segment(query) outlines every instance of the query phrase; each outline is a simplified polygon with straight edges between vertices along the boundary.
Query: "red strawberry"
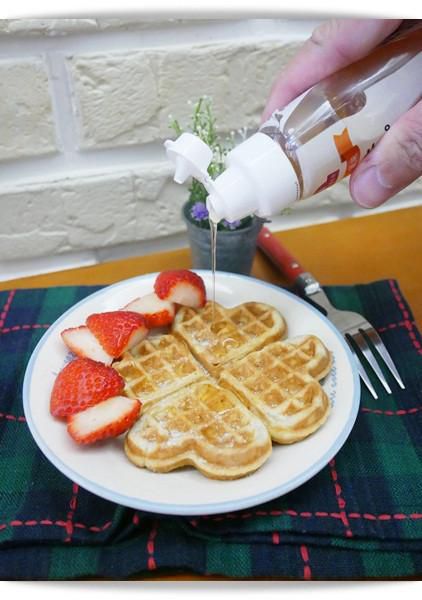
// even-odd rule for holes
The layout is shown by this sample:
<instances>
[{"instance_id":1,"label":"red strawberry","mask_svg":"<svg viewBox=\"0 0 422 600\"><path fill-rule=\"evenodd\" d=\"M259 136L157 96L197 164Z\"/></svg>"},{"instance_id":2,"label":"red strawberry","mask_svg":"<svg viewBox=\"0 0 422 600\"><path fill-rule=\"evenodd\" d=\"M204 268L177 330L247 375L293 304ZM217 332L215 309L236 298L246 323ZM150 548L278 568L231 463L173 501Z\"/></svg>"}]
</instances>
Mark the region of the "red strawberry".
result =
<instances>
[{"instance_id":1,"label":"red strawberry","mask_svg":"<svg viewBox=\"0 0 422 600\"><path fill-rule=\"evenodd\" d=\"M123 379L113 368L87 358L78 358L66 365L58 375L54 383L50 400L50 413L56 417L66 417L83 410L110 397L122 393L125 384Z\"/></svg>"},{"instance_id":2,"label":"red strawberry","mask_svg":"<svg viewBox=\"0 0 422 600\"><path fill-rule=\"evenodd\" d=\"M145 318L141 315L131 311L122 311L124 310L91 314L86 321L86 325L98 340L105 351L114 358L118 358L125 352L144 339L148 333Z\"/></svg>"},{"instance_id":3,"label":"red strawberry","mask_svg":"<svg viewBox=\"0 0 422 600\"><path fill-rule=\"evenodd\" d=\"M65 329L61 334L63 341L72 352L79 357L84 358L90 358L93 360L99 361L109 365L111 364L113 359L110 355L106 353L97 339L85 325L77 327Z\"/></svg>"},{"instance_id":4,"label":"red strawberry","mask_svg":"<svg viewBox=\"0 0 422 600\"><path fill-rule=\"evenodd\" d=\"M124 307L124 310L132 311L141 314L145 317L148 328L163 327L172 323L175 313L175 305L171 302L159 298L154 292L143 297L137 298Z\"/></svg>"},{"instance_id":5,"label":"red strawberry","mask_svg":"<svg viewBox=\"0 0 422 600\"><path fill-rule=\"evenodd\" d=\"M67 428L68 432L77 443L84 444L89 444L106 438L118 436L129 428L135 422L139 415L141 407L141 403L136 399L132 399L124 396L116 396L107 399L76 414L69 417Z\"/></svg>"},{"instance_id":6,"label":"red strawberry","mask_svg":"<svg viewBox=\"0 0 422 600\"><path fill-rule=\"evenodd\" d=\"M185 269L164 271L157 276L154 286L155 292L159 298L194 308L199 308L204 306L206 301L206 294L204 282L200 276L193 272Z\"/></svg>"}]
</instances>

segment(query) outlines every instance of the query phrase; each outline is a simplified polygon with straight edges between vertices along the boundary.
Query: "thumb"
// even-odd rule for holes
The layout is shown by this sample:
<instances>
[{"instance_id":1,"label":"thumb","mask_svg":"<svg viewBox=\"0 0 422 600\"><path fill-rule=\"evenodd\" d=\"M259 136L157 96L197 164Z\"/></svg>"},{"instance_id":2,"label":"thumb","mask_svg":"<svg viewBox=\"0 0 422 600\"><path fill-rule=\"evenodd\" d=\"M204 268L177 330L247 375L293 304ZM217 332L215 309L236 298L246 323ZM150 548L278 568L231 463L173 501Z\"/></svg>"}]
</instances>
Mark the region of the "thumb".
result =
<instances>
[{"instance_id":1,"label":"thumb","mask_svg":"<svg viewBox=\"0 0 422 600\"><path fill-rule=\"evenodd\" d=\"M418 178L422 173L422 100L397 121L378 143L375 148L353 173L350 179L350 192L355 202L364 208L374 208L380 205Z\"/></svg>"}]
</instances>

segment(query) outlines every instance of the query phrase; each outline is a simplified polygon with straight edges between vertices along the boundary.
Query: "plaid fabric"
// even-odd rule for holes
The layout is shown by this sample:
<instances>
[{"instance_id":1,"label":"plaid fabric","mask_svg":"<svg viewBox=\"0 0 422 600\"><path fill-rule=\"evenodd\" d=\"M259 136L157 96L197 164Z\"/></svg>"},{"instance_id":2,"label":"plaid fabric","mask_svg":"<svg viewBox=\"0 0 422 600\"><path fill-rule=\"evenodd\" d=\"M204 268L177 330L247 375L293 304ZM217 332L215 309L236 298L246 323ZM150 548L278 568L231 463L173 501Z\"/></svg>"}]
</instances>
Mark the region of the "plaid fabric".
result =
<instances>
[{"instance_id":1,"label":"plaid fabric","mask_svg":"<svg viewBox=\"0 0 422 600\"><path fill-rule=\"evenodd\" d=\"M406 384L405 391L394 385L394 395L386 395L377 383L379 399L375 400L363 389L360 409L356 424L347 442L330 463L314 478L293 492L260 506L234 513L190 518L158 515L133 510L96 497L65 477L45 459L34 442L26 425L22 407L22 385L25 368L32 352L48 326L69 307L98 288L74 287L0 292L0 578L8 580L71 579L89 576L121 579L158 570L167 573L181 570L243 578L273 577L301 579L354 579L361 578L418 577L422 574L421 437L422 391L422 341L409 308L396 282L391 280L350 287L331 287L326 290L335 305L363 313L378 330L390 350Z\"/></svg>"}]
</instances>

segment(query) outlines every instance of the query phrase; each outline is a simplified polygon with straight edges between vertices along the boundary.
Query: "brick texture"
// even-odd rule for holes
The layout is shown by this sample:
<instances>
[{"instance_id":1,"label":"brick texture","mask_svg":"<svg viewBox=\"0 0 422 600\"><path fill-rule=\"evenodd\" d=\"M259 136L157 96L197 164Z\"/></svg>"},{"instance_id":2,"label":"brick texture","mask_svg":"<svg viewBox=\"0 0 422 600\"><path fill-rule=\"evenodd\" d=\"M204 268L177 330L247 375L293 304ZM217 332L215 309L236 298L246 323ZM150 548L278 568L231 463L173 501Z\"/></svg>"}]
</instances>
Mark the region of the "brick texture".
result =
<instances>
[{"instance_id":1,"label":"brick texture","mask_svg":"<svg viewBox=\"0 0 422 600\"><path fill-rule=\"evenodd\" d=\"M203 94L210 96L218 119L217 125L220 131L236 130L242 127L256 127L267 96L274 78L297 48L298 44L264 43L222 43L213 45L152 49L122 53L74 56L68 60L74 87L75 111L79 119L80 148L108 147L118 145L140 144L168 137L171 133L168 126L170 115L176 116L183 124L189 123L192 110L190 102L194 102Z\"/></svg>"},{"instance_id":2,"label":"brick texture","mask_svg":"<svg viewBox=\"0 0 422 600\"><path fill-rule=\"evenodd\" d=\"M185 189L171 182L169 168L159 163L152 163L133 172L102 173L89 177L76 177L16 186L0 191L0 205L3 213L0 222L0 254L2 260L30 258L65 252L99 248L163 236L184 230L179 210L186 196Z\"/></svg>"},{"instance_id":3,"label":"brick texture","mask_svg":"<svg viewBox=\"0 0 422 600\"><path fill-rule=\"evenodd\" d=\"M14 159L29 156L36 156L54 152L56 148L55 132L46 66L41 59L34 58L26 60L0 60L0 161Z\"/></svg>"}]
</instances>

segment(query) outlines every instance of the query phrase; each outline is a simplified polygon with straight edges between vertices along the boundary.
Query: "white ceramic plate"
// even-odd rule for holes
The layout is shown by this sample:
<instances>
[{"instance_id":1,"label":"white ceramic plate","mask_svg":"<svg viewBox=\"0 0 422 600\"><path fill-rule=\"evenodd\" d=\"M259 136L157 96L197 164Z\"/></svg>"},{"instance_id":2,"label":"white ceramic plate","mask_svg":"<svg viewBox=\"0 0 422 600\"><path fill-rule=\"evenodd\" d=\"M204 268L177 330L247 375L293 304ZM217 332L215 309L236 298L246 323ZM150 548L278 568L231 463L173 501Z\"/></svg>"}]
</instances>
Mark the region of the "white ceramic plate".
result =
<instances>
[{"instance_id":1,"label":"white ceramic plate","mask_svg":"<svg viewBox=\"0 0 422 600\"><path fill-rule=\"evenodd\" d=\"M247 301L265 302L277 308L285 317L288 327L288 337L304 334L313 334L320 337L333 354L333 367L324 384L332 404L332 412L324 426L304 441L288 446L275 445L270 459L256 472L242 479L231 481L219 481L208 479L191 467L165 474L158 474L136 467L127 459L122 446L122 437L89 447L78 447L67 434L64 423L53 418L49 412L49 400L55 377L70 358L59 334L64 328L83 324L90 313L119 309L134 298L152 292L156 273L123 281L94 293L68 310L52 325L39 342L28 364L24 382L24 412L32 435L45 456L64 474L79 485L99 496L123 505L152 512L179 515L210 514L236 510L257 505L293 490L308 480L323 468L342 446L353 427L359 406L360 390L359 377L353 365L353 359L342 337L328 320L307 303L280 288L249 277L225 273L216 273L216 301L228 307ZM212 277L210 271L197 271L205 281L208 297L212 296Z\"/></svg>"}]
</instances>

